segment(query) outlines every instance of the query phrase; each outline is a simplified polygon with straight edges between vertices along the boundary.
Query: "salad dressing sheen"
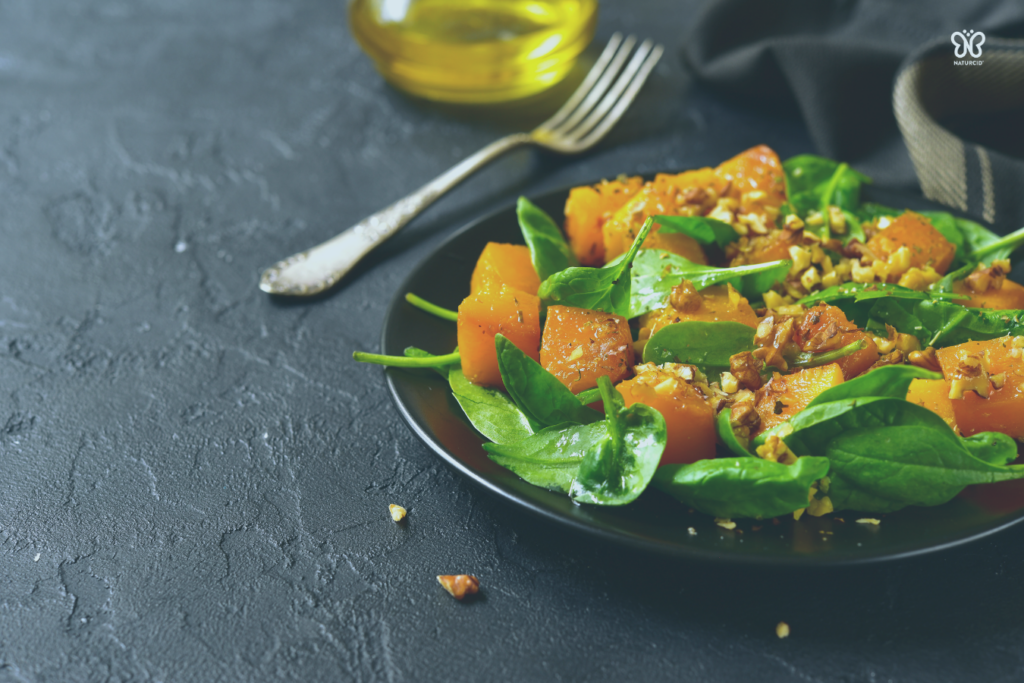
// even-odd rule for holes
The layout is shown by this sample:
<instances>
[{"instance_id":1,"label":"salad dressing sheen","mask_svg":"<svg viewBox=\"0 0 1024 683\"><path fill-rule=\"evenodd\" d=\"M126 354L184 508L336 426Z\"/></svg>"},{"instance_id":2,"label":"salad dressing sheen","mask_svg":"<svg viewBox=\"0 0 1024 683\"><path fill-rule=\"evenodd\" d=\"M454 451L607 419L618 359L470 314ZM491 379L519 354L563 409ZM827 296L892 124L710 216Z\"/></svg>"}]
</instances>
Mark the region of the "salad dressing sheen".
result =
<instances>
[{"instance_id":1,"label":"salad dressing sheen","mask_svg":"<svg viewBox=\"0 0 1024 683\"><path fill-rule=\"evenodd\" d=\"M597 16L597 0L353 0L349 5L350 28L364 50L372 57L384 78L399 88L428 99L464 103L484 103L506 101L532 95L550 87L566 76L576 59L593 37Z\"/></svg>"}]
</instances>

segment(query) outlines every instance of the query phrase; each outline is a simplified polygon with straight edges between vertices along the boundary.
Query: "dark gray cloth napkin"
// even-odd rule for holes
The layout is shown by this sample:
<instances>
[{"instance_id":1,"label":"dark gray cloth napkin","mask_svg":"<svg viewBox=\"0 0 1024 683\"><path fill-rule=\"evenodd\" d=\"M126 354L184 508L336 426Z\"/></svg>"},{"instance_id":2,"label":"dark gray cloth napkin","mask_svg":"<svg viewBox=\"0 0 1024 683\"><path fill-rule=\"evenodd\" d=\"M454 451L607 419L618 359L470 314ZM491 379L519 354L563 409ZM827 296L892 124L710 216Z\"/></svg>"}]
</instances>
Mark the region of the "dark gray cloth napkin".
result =
<instances>
[{"instance_id":1,"label":"dark gray cloth napkin","mask_svg":"<svg viewBox=\"0 0 1024 683\"><path fill-rule=\"evenodd\" d=\"M684 43L684 59L697 78L723 94L752 107L803 118L820 155L847 161L882 185L907 188L919 185L925 195L1005 231L1024 226L1024 40L1012 40L1024 36L1024 3L1019 0L956 1L952 0L793 0L784 3L761 0L715 0L708 4Z\"/></svg>"}]
</instances>

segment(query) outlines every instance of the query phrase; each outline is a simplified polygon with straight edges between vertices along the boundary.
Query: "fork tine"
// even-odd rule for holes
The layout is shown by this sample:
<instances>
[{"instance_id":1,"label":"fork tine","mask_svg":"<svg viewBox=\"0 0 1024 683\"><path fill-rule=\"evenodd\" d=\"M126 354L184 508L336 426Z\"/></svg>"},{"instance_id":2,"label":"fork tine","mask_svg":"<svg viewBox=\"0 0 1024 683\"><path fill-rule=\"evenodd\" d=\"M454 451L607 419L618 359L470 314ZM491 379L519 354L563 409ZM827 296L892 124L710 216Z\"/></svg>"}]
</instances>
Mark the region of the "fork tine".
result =
<instances>
[{"instance_id":1,"label":"fork tine","mask_svg":"<svg viewBox=\"0 0 1024 683\"><path fill-rule=\"evenodd\" d=\"M598 105L583 122L574 128L564 133L568 140L574 142L580 139L593 129L613 106L642 66L646 58L652 52L653 42L649 39L644 41L620 76Z\"/></svg>"},{"instance_id":2,"label":"fork tine","mask_svg":"<svg viewBox=\"0 0 1024 683\"><path fill-rule=\"evenodd\" d=\"M605 48L581 83L570 97L555 114L538 126L538 130L549 130L560 124L576 107L583 99L600 76L602 72L615 53L622 40L621 32L615 32L611 37Z\"/></svg>"},{"instance_id":3,"label":"fork tine","mask_svg":"<svg viewBox=\"0 0 1024 683\"><path fill-rule=\"evenodd\" d=\"M656 64L660 59L664 51L663 45L658 44L651 52L625 91L608 114L598 126L581 140L576 142L580 150L588 148L600 140L618 121L631 104Z\"/></svg>"},{"instance_id":4,"label":"fork tine","mask_svg":"<svg viewBox=\"0 0 1024 683\"><path fill-rule=\"evenodd\" d=\"M543 131L555 136L564 135L564 131L572 129L578 122L586 116L607 90L612 83L624 64L636 41L636 37L631 35L625 39L607 68L590 90L583 101L567 120L559 124L557 128L547 129Z\"/></svg>"}]
</instances>

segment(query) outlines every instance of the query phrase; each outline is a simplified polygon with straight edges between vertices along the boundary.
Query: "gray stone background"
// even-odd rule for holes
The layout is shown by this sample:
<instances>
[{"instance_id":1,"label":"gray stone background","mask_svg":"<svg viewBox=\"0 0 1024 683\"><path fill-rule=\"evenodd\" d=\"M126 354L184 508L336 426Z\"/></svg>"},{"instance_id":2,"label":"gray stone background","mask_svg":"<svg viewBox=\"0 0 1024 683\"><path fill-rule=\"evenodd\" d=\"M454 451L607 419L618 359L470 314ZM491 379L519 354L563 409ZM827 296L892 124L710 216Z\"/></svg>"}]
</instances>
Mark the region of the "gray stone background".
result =
<instances>
[{"instance_id":1,"label":"gray stone background","mask_svg":"<svg viewBox=\"0 0 1024 683\"><path fill-rule=\"evenodd\" d=\"M481 492L447 469L404 425L388 397L380 369L351 363L352 350L376 350L385 309L404 275L455 228L524 194L615 175L710 164L762 141L784 156L814 150L801 126L719 101L689 84L678 58L679 38L700 2L603 1L598 44L618 29L660 39L670 48L633 111L598 150L569 160L525 149L511 154L432 207L332 293L313 302L275 302L255 288L261 267L327 237L404 194L502 133L528 128L552 111L564 88L527 105L470 111L416 102L385 85L348 33L344 2L315 0L0 0L0 681L438 680L1009 681L1024 678L1020 529L921 559L858 568L804 571L698 565L623 552L540 521ZM439 589L436 573L473 572L483 579L482 599L460 605ZM408 525L396 526L386 514L391 501L409 507ZM794 635L780 642L773 629L784 618Z\"/></svg>"}]
</instances>

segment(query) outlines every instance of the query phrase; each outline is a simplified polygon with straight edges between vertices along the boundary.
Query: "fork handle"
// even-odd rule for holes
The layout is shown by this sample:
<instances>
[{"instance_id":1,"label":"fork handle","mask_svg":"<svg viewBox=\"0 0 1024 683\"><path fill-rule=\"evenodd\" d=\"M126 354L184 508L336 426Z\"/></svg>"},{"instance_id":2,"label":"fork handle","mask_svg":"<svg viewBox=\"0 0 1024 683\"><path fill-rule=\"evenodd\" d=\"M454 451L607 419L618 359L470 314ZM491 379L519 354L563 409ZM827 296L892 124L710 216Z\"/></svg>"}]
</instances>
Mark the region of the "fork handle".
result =
<instances>
[{"instance_id":1,"label":"fork handle","mask_svg":"<svg viewBox=\"0 0 1024 683\"><path fill-rule=\"evenodd\" d=\"M293 255L275 264L263 272L259 286L264 292L281 295L306 296L316 294L331 287L353 268L365 255L394 234L429 205L474 172L511 149L532 142L531 134L521 133L502 138L486 146L417 190L320 245Z\"/></svg>"}]
</instances>

